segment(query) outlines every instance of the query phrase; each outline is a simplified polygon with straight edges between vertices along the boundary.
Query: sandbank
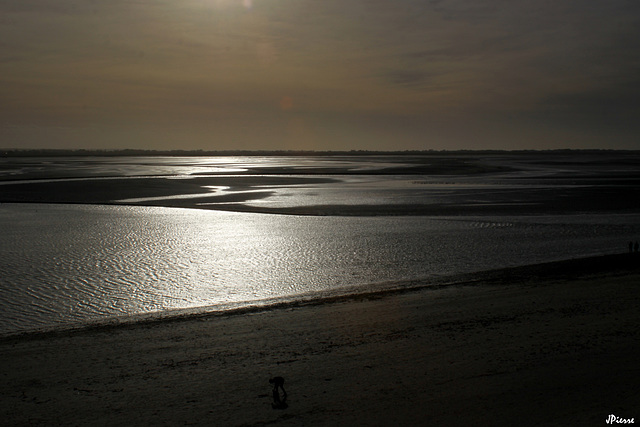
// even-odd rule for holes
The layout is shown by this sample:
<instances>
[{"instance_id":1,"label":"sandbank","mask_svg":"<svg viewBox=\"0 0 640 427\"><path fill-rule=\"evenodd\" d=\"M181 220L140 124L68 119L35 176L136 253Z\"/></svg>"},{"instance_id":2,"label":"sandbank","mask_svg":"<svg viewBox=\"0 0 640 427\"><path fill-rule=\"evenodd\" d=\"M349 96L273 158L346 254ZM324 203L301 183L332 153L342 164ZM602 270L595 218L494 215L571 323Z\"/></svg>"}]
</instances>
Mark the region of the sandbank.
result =
<instances>
[{"instance_id":1,"label":"sandbank","mask_svg":"<svg viewBox=\"0 0 640 427\"><path fill-rule=\"evenodd\" d=\"M205 316L1 339L0 343L1 388L0 425L213 425L220 426L297 425L377 425L514 426L603 425L610 414L627 418L640 418L639 361L640 339L640 258L626 254L496 271L466 277L455 284L411 291L355 296L350 298L235 315ZM269 377L283 375L288 396L287 409L272 409Z\"/></svg>"},{"instance_id":2,"label":"sandbank","mask_svg":"<svg viewBox=\"0 0 640 427\"><path fill-rule=\"evenodd\" d=\"M636 213L640 208L637 190L640 179L638 153L519 153L463 153L406 155L291 157L239 158L232 162L199 157L189 158L172 157L46 158L13 158L0 164L0 203L102 204L170 207L296 215L367 216L393 215L404 216L495 215L601 213ZM392 177L404 181L400 195L389 192L386 198L371 197L366 203L356 203L347 191L338 200L322 197L323 192L339 191L350 180L388 180ZM286 203L273 196L284 190L290 195L305 195L303 203L293 197Z\"/></svg>"}]
</instances>

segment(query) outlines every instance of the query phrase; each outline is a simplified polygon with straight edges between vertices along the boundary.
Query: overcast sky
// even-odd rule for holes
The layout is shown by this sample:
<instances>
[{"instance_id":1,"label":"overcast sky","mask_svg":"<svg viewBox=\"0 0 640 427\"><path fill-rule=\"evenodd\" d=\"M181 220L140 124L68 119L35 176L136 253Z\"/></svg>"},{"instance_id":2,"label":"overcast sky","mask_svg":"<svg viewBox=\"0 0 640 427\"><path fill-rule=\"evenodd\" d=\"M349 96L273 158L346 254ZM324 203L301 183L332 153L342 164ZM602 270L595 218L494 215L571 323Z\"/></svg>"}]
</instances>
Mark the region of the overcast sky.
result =
<instances>
[{"instance_id":1,"label":"overcast sky","mask_svg":"<svg viewBox=\"0 0 640 427\"><path fill-rule=\"evenodd\" d=\"M625 148L640 149L640 0L87 0L0 0L0 148L270 149L474 149Z\"/></svg>"}]
</instances>

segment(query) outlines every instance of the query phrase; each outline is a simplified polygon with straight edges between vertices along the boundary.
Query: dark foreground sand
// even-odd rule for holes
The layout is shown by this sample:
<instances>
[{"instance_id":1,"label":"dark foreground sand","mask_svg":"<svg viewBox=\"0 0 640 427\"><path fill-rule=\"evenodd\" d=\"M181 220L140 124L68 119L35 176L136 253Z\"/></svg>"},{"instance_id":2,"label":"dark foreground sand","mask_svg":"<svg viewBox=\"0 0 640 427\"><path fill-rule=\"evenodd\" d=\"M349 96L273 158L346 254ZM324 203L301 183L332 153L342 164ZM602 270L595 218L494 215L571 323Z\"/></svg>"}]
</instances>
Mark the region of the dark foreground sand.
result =
<instances>
[{"instance_id":1,"label":"dark foreground sand","mask_svg":"<svg viewBox=\"0 0 640 427\"><path fill-rule=\"evenodd\" d=\"M240 315L206 317L7 339L0 342L1 389L0 424L7 425L296 425L458 425L462 426L603 425L610 414L640 420L640 281L639 258L628 255L511 270L482 276L483 281L428 290L355 298L349 300ZM282 410L272 409L269 377L276 375L285 377L289 408Z\"/></svg>"}]
</instances>

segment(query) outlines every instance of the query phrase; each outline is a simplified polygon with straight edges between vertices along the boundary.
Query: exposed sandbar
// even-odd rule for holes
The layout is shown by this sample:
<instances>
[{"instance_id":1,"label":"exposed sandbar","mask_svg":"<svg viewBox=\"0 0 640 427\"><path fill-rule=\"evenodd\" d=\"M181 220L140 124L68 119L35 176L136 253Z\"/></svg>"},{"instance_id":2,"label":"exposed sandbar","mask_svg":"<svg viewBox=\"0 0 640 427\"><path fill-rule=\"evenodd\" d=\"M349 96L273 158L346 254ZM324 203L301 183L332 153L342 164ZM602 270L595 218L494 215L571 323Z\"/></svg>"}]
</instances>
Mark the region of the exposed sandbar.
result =
<instances>
[{"instance_id":1,"label":"exposed sandbar","mask_svg":"<svg viewBox=\"0 0 640 427\"><path fill-rule=\"evenodd\" d=\"M339 215L362 216L387 215L486 215L559 214L582 212L634 213L640 209L640 200L637 193L640 177L637 154L615 152L606 154L582 153L560 155L547 153L511 154L505 152L490 154L339 156L307 158L243 158L231 163L202 158L123 158L120 163L98 158L48 159L17 158L0 164L0 202L37 203L123 204L302 215ZM359 199L353 189L336 198L324 197L340 190L353 179L390 182L396 180L404 183L385 194ZM286 200L276 196L283 191L287 194ZM101 173L111 173L110 177L97 175Z\"/></svg>"},{"instance_id":2,"label":"exposed sandbar","mask_svg":"<svg viewBox=\"0 0 640 427\"><path fill-rule=\"evenodd\" d=\"M605 185L563 188L559 187L515 189L494 189L486 194L478 190L459 189L454 186L444 192L433 191L433 201L412 203L354 204L333 204L329 203L298 206L273 206L268 199L284 186L294 190L298 186L327 184L340 187L340 177L300 176L203 176L180 179L164 177L61 180L5 184L0 186L0 203L48 203L156 206L263 213L301 215L361 216L391 215L408 216L412 215L435 216L462 215L564 214L579 212L599 212L634 213L640 209L640 200L637 196L637 186L636 182ZM265 200L257 205L251 205L252 200ZM225 191L215 190L223 186Z\"/></svg>"}]
</instances>

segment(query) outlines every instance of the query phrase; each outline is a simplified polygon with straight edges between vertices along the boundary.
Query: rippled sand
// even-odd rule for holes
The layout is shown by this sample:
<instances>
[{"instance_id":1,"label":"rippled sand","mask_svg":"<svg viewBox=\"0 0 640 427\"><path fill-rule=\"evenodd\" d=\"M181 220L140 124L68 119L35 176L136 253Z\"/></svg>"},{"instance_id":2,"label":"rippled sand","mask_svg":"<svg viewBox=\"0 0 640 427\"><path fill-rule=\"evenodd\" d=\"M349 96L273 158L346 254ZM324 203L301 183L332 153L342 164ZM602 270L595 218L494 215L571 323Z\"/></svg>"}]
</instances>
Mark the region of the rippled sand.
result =
<instances>
[{"instance_id":1,"label":"rippled sand","mask_svg":"<svg viewBox=\"0 0 640 427\"><path fill-rule=\"evenodd\" d=\"M4 425L310 425L454 425L466 426L603 425L610 414L628 418L638 417L640 394L635 379L639 377L640 272L638 256L622 255L512 269L469 276L457 285L428 290L372 295L241 315L200 317L0 340L1 391L0 409ZM283 375L288 396L288 409L272 409L269 378Z\"/></svg>"}]
</instances>

